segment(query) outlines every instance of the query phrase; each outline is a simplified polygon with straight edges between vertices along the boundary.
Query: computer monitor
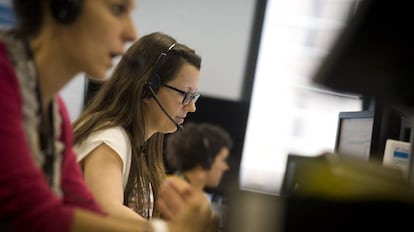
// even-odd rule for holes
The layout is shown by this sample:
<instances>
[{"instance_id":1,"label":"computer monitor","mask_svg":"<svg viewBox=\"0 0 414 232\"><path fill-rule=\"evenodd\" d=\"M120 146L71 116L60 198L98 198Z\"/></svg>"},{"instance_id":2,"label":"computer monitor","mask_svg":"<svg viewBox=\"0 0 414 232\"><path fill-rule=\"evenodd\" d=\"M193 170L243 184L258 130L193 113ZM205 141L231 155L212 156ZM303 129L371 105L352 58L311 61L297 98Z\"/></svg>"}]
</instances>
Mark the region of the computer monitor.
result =
<instances>
[{"instance_id":1,"label":"computer monitor","mask_svg":"<svg viewBox=\"0 0 414 232\"><path fill-rule=\"evenodd\" d=\"M369 160L371 151L373 135L374 119L374 111L358 111L354 112L339 112L337 134L335 148L335 152L341 155L351 156L357 158L365 160Z\"/></svg>"},{"instance_id":2,"label":"computer monitor","mask_svg":"<svg viewBox=\"0 0 414 232\"><path fill-rule=\"evenodd\" d=\"M284 197L295 195L296 191L298 191L303 183L300 178L298 178L299 174L297 173L302 173L306 167L319 162L323 162L324 158L322 157L313 157L305 156L294 154L289 154L287 158L286 167L281 188L280 195Z\"/></svg>"},{"instance_id":3,"label":"computer monitor","mask_svg":"<svg viewBox=\"0 0 414 232\"><path fill-rule=\"evenodd\" d=\"M289 154L281 195L282 204L279 210L282 220L277 230L265 230L269 231L305 231L310 229L314 231L353 231L356 226L360 229L372 231L383 228L385 224L389 227L397 226L401 231L405 227L400 223L394 223L402 217L407 217L407 212L412 212L413 204L406 204L413 201L405 201L412 194L408 192L406 181L398 170L386 167L376 162L364 162L346 157L331 154L323 156L311 157ZM408 222L405 218L402 223Z\"/></svg>"}]
</instances>

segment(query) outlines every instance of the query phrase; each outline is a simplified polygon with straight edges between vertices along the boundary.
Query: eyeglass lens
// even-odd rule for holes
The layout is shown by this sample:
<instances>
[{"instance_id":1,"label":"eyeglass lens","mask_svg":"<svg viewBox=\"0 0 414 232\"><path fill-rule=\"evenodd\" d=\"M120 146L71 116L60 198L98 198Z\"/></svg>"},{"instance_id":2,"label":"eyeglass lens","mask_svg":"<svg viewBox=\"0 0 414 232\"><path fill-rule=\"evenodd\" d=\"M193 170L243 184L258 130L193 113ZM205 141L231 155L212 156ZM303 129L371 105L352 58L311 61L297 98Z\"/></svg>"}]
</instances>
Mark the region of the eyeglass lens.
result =
<instances>
[{"instance_id":1,"label":"eyeglass lens","mask_svg":"<svg viewBox=\"0 0 414 232\"><path fill-rule=\"evenodd\" d=\"M200 94L196 93L191 93L187 92L184 94L184 98L182 104L185 105L189 104L191 101L195 101L193 102L196 103L200 96Z\"/></svg>"}]
</instances>

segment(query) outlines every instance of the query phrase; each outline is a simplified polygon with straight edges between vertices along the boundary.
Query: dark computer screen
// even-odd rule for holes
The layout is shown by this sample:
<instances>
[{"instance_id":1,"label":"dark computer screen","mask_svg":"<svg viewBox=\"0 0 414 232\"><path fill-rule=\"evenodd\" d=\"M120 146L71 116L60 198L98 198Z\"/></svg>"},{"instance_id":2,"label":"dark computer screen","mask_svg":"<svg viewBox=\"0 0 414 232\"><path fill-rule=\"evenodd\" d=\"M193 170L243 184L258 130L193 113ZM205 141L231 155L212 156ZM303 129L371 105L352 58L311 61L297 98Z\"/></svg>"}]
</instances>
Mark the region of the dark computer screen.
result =
<instances>
[{"instance_id":1,"label":"dark computer screen","mask_svg":"<svg viewBox=\"0 0 414 232\"><path fill-rule=\"evenodd\" d=\"M324 159L321 157L312 157L293 154L289 154L287 158L286 167L281 188L280 195L283 197L295 195L298 190L303 182L301 183L302 179L299 176L303 174L304 170L313 165L320 162Z\"/></svg>"},{"instance_id":2,"label":"dark computer screen","mask_svg":"<svg viewBox=\"0 0 414 232\"><path fill-rule=\"evenodd\" d=\"M351 156L365 160L369 160L369 158L371 151L372 140L374 121L374 111L358 111L356 112L340 112L338 118L338 125L336 142L335 147L335 152L341 155Z\"/></svg>"},{"instance_id":3,"label":"dark computer screen","mask_svg":"<svg viewBox=\"0 0 414 232\"><path fill-rule=\"evenodd\" d=\"M381 230L386 223L389 228L399 227L398 231L403 230L400 223L395 223L410 212L413 205L400 199L388 198L390 192L403 195L407 191L406 182L397 169L391 169L374 162L360 162L354 159L350 159L340 156L336 157L332 155L313 157L306 157L298 155L289 154L280 199L283 201L279 210L282 219L279 223L277 230L265 230L269 231L278 231L291 232L311 230L316 231L352 231L356 227L369 231ZM371 198L365 196L376 196ZM346 172L337 170L347 170Z\"/></svg>"}]
</instances>

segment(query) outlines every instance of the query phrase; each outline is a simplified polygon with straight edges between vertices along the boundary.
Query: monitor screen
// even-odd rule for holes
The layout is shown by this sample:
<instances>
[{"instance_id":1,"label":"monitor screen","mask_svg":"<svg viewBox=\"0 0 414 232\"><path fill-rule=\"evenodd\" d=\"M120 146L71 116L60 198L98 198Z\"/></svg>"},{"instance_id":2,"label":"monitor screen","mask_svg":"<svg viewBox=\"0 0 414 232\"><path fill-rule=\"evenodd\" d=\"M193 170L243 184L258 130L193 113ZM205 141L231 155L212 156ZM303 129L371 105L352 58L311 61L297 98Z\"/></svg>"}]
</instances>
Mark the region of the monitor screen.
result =
<instances>
[{"instance_id":1,"label":"monitor screen","mask_svg":"<svg viewBox=\"0 0 414 232\"><path fill-rule=\"evenodd\" d=\"M337 137L335 147L335 152L342 155L350 156L360 158L364 160L369 160L370 151L372 139L374 120L374 111L358 111L356 112L340 112L339 115L338 122Z\"/></svg>"}]
</instances>

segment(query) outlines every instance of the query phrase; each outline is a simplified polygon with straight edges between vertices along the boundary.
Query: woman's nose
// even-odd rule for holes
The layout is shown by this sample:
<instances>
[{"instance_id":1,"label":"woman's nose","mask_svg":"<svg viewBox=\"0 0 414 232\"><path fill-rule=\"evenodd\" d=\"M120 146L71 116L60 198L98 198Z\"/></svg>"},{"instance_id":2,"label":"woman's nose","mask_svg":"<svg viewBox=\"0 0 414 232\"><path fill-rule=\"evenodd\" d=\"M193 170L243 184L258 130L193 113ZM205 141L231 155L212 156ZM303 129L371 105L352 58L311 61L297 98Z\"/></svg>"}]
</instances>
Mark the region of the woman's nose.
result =
<instances>
[{"instance_id":1,"label":"woman's nose","mask_svg":"<svg viewBox=\"0 0 414 232\"><path fill-rule=\"evenodd\" d=\"M192 100L189 104L185 105L185 109L189 112L195 112L196 110L196 103L193 101Z\"/></svg>"},{"instance_id":2,"label":"woman's nose","mask_svg":"<svg viewBox=\"0 0 414 232\"><path fill-rule=\"evenodd\" d=\"M137 30L135 26L134 22L131 16L129 16L127 20L126 25L123 36L124 37L123 39L127 42L135 41L136 40L138 36L137 35Z\"/></svg>"}]
</instances>

